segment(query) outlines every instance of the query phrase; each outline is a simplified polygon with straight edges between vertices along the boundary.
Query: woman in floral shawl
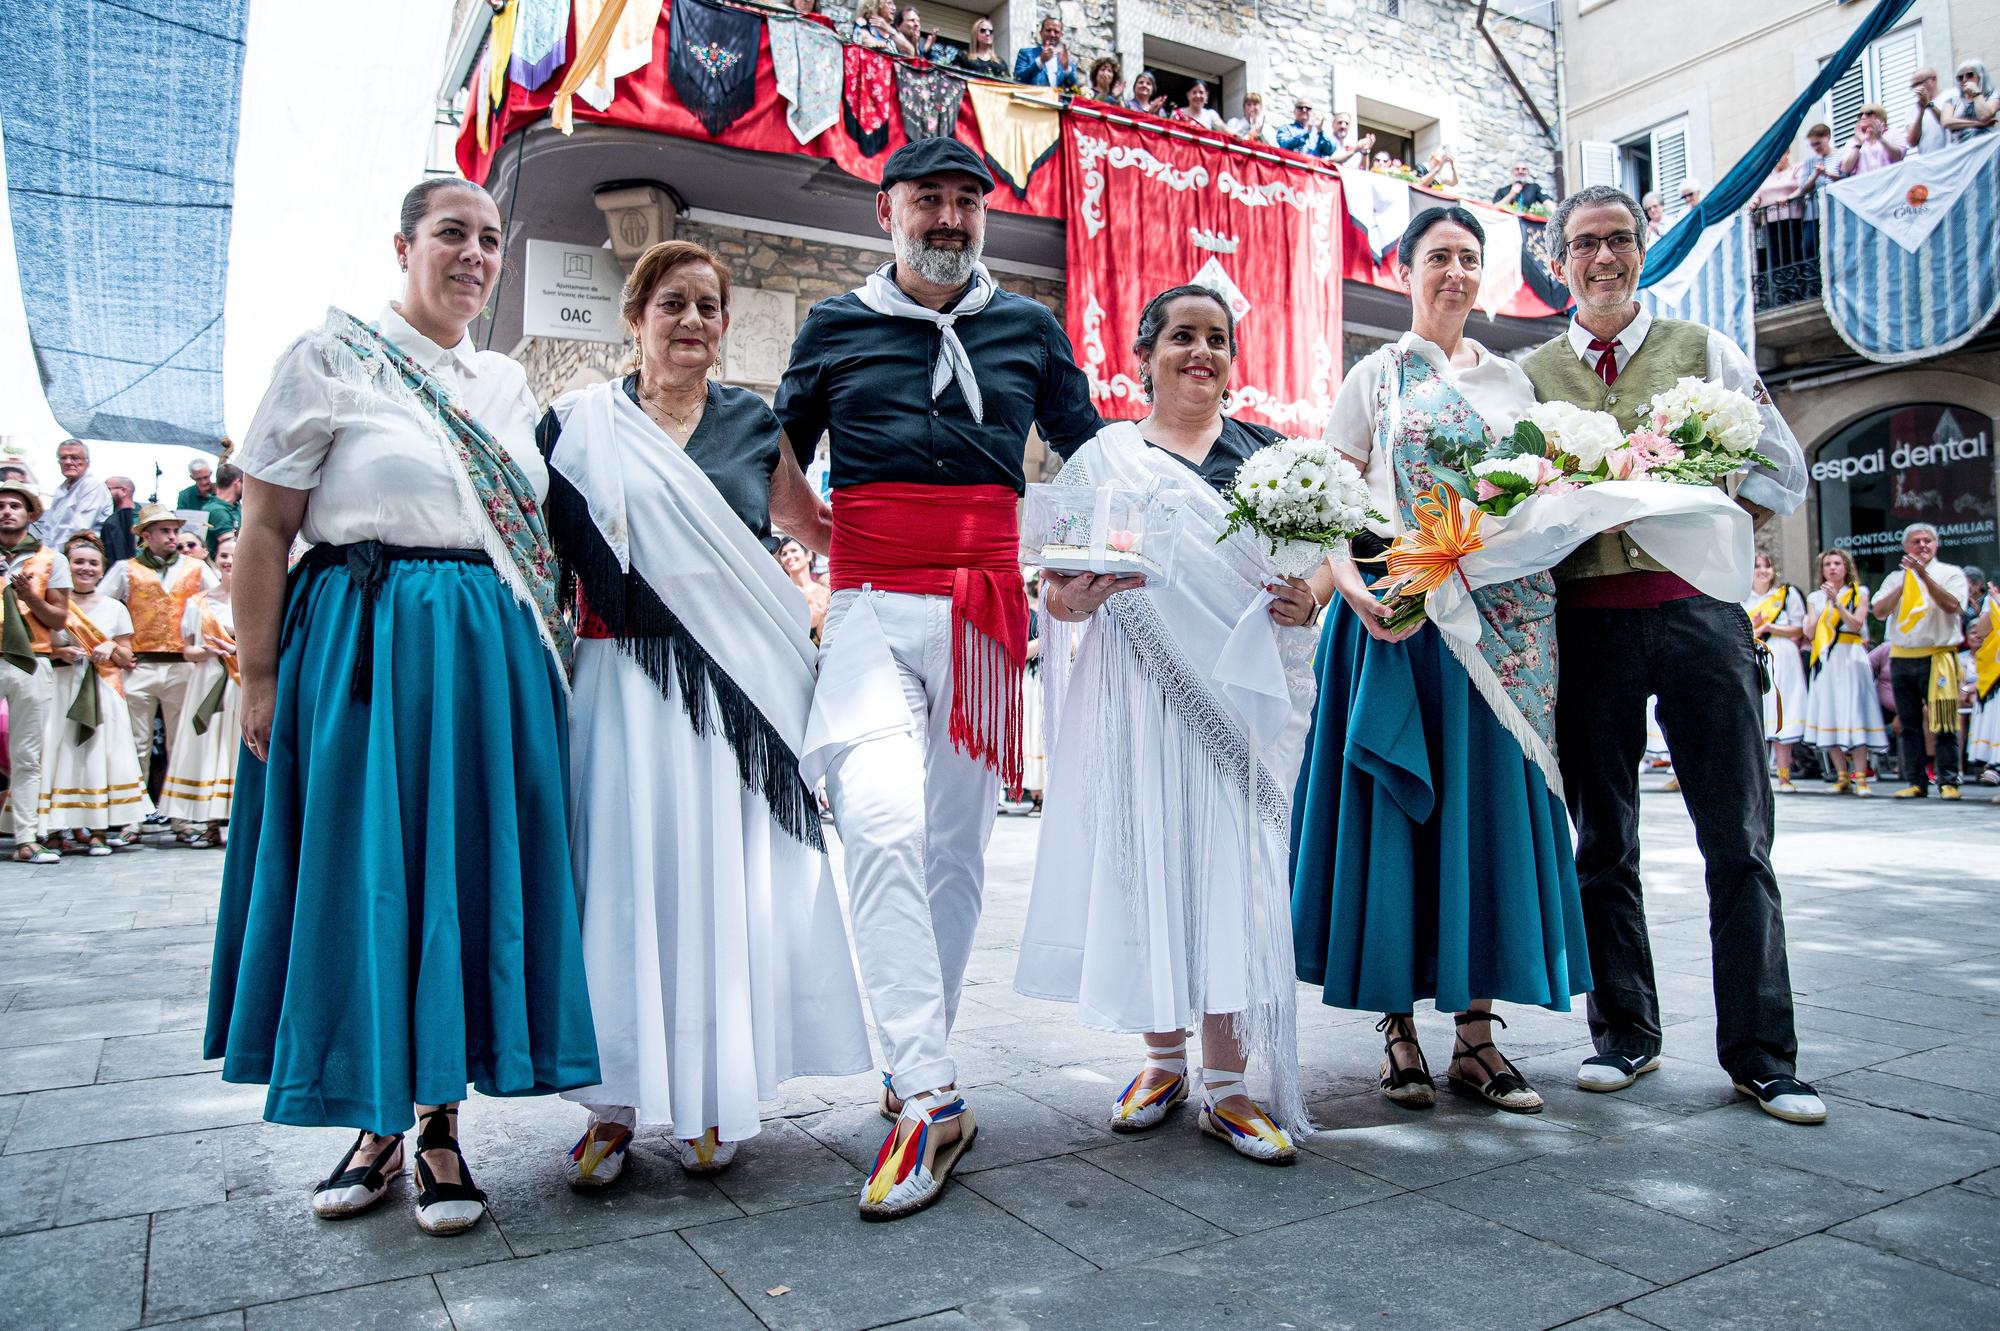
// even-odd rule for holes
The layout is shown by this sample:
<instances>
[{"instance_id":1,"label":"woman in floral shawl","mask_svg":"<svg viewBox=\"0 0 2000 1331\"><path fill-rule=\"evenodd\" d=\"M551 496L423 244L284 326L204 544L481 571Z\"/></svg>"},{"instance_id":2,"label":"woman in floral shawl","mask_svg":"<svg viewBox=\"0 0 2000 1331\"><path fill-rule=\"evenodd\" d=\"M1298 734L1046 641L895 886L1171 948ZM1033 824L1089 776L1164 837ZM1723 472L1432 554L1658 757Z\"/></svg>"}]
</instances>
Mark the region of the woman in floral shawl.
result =
<instances>
[{"instance_id":1,"label":"woman in floral shawl","mask_svg":"<svg viewBox=\"0 0 2000 1331\"><path fill-rule=\"evenodd\" d=\"M1577 877L1554 752L1555 588L1547 572L1473 591L1482 624L1476 648L1424 624L1392 632L1359 564L1338 559L1314 576L1316 595L1335 590L1346 606L1333 614L1321 642L1319 704L1295 803L1293 911L1299 978L1322 986L1327 1005L1385 1012L1381 1089L1393 1102L1418 1109L1434 1104L1435 1086L1417 1040L1412 1008L1420 998L1456 1014L1457 1040L1448 1074L1451 1087L1513 1112L1539 1112L1542 1099L1492 1042L1493 999L1568 1010L1570 995L1589 989ZM1469 211L1431 208L1412 219L1397 252L1413 300L1413 331L1364 360L1345 378L1327 432L1328 441L1361 468L1391 536L1413 525L1413 503L1437 484L1431 468L1447 451L1492 444L1535 404L1523 371L1463 335L1479 285L1484 233Z\"/></svg>"}]
</instances>

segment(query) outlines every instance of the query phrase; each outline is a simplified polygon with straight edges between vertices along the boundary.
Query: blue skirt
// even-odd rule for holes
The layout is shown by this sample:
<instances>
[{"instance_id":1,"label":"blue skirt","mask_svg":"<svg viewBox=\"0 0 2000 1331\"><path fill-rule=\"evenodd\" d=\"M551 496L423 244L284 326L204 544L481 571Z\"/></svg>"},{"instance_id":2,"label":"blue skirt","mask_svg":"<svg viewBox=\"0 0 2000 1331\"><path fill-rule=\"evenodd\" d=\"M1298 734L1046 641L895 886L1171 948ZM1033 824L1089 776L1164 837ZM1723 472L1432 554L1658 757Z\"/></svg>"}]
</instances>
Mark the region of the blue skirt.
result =
<instances>
[{"instance_id":1,"label":"blue skirt","mask_svg":"<svg viewBox=\"0 0 2000 1331\"><path fill-rule=\"evenodd\" d=\"M1378 1012L1409 1012L1420 999L1433 999L1440 1010L1460 1011L1479 998L1568 1010L1570 996L1591 988L1567 813L1538 768L1501 724L1432 626L1397 645L1370 638L1355 612L1341 607L1319 643L1319 696L1294 806L1293 915L1298 977L1322 988L1326 1005Z\"/></svg>"},{"instance_id":2,"label":"blue skirt","mask_svg":"<svg viewBox=\"0 0 2000 1331\"><path fill-rule=\"evenodd\" d=\"M230 1082L269 1084L264 1117L278 1123L401 1132L412 1123L412 1104L460 1101L469 1082L489 1096L541 1094L595 1084L600 1078L582 956L566 814L567 726L561 682L533 617L486 564L409 561L390 564L375 604L371 702L350 696L363 596L344 571L305 572L292 586L267 763L243 753L223 880L205 1046Z\"/></svg>"}]
</instances>

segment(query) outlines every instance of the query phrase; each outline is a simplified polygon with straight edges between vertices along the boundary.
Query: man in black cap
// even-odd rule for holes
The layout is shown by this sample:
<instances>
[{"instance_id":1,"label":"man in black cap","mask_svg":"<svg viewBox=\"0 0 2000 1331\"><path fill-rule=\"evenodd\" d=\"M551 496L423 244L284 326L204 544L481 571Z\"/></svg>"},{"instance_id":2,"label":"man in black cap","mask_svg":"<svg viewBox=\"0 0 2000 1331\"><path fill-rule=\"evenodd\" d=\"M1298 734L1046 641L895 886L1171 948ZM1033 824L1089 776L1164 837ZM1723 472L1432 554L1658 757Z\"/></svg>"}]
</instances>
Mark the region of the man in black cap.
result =
<instances>
[{"instance_id":1,"label":"man in black cap","mask_svg":"<svg viewBox=\"0 0 2000 1331\"><path fill-rule=\"evenodd\" d=\"M830 552L833 595L822 634L824 651L802 767L826 775L843 846L858 956L889 1067L881 1108L898 1121L860 1198L864 1218L891 1220L932 1203L975 1131L946 1044L982 903L984 858L1002 780L1019 781L1019 689L1026 648L1026 600L1018 565L1017 500L1024 488L1023 449L1030 427L1066 456L1102 427L1062 327L1042 304L998 288L980 260L991 174L967 146L942 137L910 143L887 162L876 211L896 255L857 290L816 304L800 329L774 406L789 443L785 467L808 463L822 434L828 434L832 510L773 517L811 548Z\"/></svg>"}]
</instances>

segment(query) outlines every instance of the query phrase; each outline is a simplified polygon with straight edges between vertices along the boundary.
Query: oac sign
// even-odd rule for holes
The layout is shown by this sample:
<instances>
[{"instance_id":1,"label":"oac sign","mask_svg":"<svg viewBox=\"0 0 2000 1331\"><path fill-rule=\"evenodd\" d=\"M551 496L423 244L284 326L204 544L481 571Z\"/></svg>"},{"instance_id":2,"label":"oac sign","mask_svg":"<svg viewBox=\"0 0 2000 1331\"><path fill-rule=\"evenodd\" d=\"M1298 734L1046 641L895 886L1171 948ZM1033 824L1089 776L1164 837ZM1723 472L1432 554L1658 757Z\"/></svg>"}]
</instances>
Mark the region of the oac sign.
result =
<instances>
[{"instance_id":1,"label":"oac sign","mask_svg":"<svg viewBox=\"0 0 2000 1331\"><path fill-rule=\"evenodd\" d=\"M522 335L623 344L627 337L619 308L623 276L611 252L600 248L531 239L527 243L527 269L523 309Z\"/></svg>"}]
</instances>

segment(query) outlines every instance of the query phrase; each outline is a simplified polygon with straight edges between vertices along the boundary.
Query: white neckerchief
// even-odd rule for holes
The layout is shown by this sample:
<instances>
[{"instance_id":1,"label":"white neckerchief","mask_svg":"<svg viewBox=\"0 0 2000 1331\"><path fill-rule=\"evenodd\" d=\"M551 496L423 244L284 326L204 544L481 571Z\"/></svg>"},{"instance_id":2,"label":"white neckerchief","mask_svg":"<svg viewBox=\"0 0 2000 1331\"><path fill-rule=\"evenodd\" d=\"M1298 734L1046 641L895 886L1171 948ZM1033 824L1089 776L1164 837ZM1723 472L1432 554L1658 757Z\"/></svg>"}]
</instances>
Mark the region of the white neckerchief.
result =
<instances>
[{"instance_id":1,"label":"white neckerchief","mask_svg":"<svg viewBox=\"0 0 2000 1331\"><path fill-rule=\"evenodd\" d=\"M983 400L968 353L952 327L958 319L980 313L998 290L985 265L975 262L968 292L950 312L935 311L911 299L893 280L894 262L878 270L853 292L864 305L879 314L891 317L920 319L934 324L941 332L941 342L932 377L931 394L934 402L946 384L956 379L974 419L983 424Z\"/></svg>"}]
</instances>

